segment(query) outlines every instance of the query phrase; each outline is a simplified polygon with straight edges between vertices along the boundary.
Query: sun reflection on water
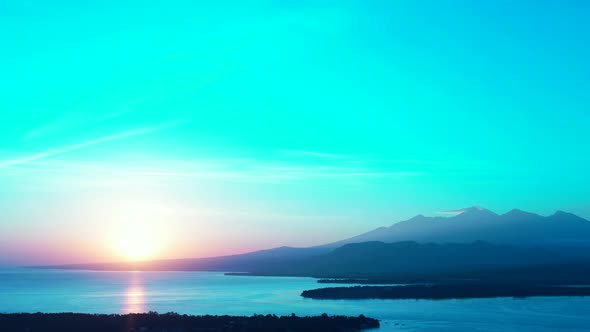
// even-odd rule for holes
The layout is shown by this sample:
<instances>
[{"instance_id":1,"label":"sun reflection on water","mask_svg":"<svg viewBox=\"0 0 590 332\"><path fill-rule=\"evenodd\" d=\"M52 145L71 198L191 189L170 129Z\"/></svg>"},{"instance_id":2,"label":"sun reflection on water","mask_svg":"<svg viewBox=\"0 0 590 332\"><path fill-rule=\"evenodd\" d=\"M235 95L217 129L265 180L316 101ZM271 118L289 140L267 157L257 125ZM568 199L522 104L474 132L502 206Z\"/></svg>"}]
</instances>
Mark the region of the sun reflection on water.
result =
<instances>
[{"instance_id":1,"label":"sun reflection on water","mask_svg":"<svg viewBox=\"0 0 590 332\"><path fill-rule=\"evenodd\" d=\"M130 272L129 285L125 291L124 312L127 313L139 313L146 312L145 293L142 277L140 272Z\"/></svg>"}]
</instances>

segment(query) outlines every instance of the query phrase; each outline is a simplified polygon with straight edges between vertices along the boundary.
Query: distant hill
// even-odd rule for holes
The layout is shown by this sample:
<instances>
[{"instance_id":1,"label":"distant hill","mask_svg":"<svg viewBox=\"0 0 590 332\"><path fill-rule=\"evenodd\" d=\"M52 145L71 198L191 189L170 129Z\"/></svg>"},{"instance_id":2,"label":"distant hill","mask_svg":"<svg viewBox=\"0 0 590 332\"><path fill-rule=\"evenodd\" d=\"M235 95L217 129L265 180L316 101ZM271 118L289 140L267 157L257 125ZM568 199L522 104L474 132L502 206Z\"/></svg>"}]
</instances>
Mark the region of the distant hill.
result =
<instances>
[{"instance_id":1,"label":"distant hill","mask_svg":"<svg viewBox=\"0 0 590 332\"><path fill-rule=\"evenodd\" d=\"M351 238L321 246L306 248L282 247L237 255L203 258L163 260L134 263L83 264L50 266L54 268L104 270L157 270L247 272L258 274L332 277L377 276L400 274L425 274L497 269L538 265L590 261L590 254L583 248L590 245L590 221L562 211L546 217L514 209L502 216L478 206L454 211L454 217L426 217L421 215L386 227L382 227Z\"/></svg>"},{"instance_id":2,"label":"distant hill","mask_svg":"<svg viewBox=\"0 0 590 332\"><path fill-rule=\"evenodd\" d=\"M280 247L271 249L263 250L242 254L224 256L201 258L170 259L149 261L133 262L90 263L86 264L72 264L53 266L36 266L40 268L75 269L98 270L138 270L181 271L219 271L224 272L228 271L247 272L264 268L264 267L291 262L295 262L316 255L322 254L333 250L327 247L323 248L304 248Z\"/></svg>"},{"instance_id":3,"label":"distant hill","mask_svg":"<svg viewBox=\"0 0 590 332\"><path fill-rule=\"evenodd\" d=\"M373 241L379 241L388 243L404 241L415 241L421 243L467 243L475 241L483 241L498 244L503 244L523 246L590 246L590 221L584 219L573 214L561 211L546 217L515 209L503 215L499 215L489 210L478 207L471 207L456 211L457 215L452 217L427 217L420 215L407 220L396 223L388 227L381 227L354 237L321 246L326 247L336 248L346 244Z\"/></svg>"},{"instance_id":4,"label":"distant hill","mask_svg":"<svg viewBox=\"0 0 590 332\"><path fill-rule=\"evenodd\" d=\"M189 271L235 271L258 275L331 277L340 278L379 278L443 275L460 275L464 272L477 271L491 271L501 269L549 264L576 262L575 259L547 249L499 245L482 242L451 244L423 244L408 241L395 243L369 242L349 244L335 249L312 249L280 248L241 255L196 259L164 260L131 264L127 263L60 265L56 268L103 270L166 270Z\"/></svg>"},{"instance_id":5,"label":"distant hill","mask_svg":"<svg viewBox=\"0 0 590 332\"><path fill-rule=\"evenodd\" d=\"M564 262L569 262L575 260L556 252L540 248L524 248L515 246L497 245L479 241L480 242L453 244L437 244L433 243L423 244L408 241L395 243L369 242L348 244L327 253L310 257L302 260L264 266L250 270L256 274L283 275L301 275L321 277L364 277L402 275L422 275L455 273L469 271L477 271L490 270Z\"/></svg>"}]
</instances>

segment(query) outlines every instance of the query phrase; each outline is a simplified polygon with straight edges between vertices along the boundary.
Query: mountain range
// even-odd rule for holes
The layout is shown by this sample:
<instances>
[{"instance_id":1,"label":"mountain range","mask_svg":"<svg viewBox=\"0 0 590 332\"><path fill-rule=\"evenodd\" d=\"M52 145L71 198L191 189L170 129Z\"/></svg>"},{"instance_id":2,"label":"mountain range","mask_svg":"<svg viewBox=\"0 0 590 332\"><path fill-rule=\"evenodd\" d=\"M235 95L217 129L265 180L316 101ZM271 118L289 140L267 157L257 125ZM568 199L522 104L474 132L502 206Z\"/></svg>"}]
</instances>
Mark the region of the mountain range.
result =
<instances>
[{"instance_id":1,"label":"mountain range","mask_svg":"<svg viewBox=\"0 0 590 332\"><path fill-rule=\"evenodd\" d=\"M414 241L421 243L466 243L476 241L483 241L498 244L503 244L523 246L565 246L590 245L590 222L571 213L560 211L546 217L516 209L505 214L499 215L491 211L477 206L453 211L456 215L452 217L427 217L419 215L407 220L396 223L388 227L381 227L360 235L325 245L334 248L346 244L373 241L387 242Z\"/></svg>"},{"instance_id":2,"label":"mountain range","mask_svg":"<svg viewBox=\"0 0 590 332\"><path fill-rule=\"evenodd\" d=\"M55 266L51 267L72 269L125 270L235 271L266 275L318 276L323 277L355 277L405 275L427 275L469 272L474 270L487 271L502 269L577 263L590 261L590 256L585 249L590 246L590 221L569 213L559 211L547 217L515 209L501 216L479 206L452 211L453 217L428 217L420 215L387 227L381 227L354 237L331 243L307 248L282 247L237 255L203 258L163 260L129 263L82 264Z\"/></svg>"}]
</instances>

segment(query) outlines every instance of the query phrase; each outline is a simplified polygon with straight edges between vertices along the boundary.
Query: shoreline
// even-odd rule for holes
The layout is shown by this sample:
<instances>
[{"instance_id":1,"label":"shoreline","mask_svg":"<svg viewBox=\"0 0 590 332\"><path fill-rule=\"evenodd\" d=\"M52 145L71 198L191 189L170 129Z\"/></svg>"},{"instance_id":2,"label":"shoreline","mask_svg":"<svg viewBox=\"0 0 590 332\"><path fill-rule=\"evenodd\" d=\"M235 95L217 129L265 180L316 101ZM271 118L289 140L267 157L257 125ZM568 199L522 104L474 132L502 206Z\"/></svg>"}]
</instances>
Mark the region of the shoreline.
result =
<instances>
[{"instance_id":1,"label":"shoreline","mask_svg":"<svg viewBox=\"0 0 590 332\"><path fill-rule=\"evenodd\" d=\"M301 297L320 300L324 299L329 300L394 299L409 299L440 300L463 299L494 298L510 297L515 298L542 297L581 297L590 296L590 287L583 286L575 287L574 285L568 286L534 285L512 284L494 284L467 283L463 284L445 284L390 286L368 286L334 287L321 288L302 291Z\"/></svg>"}]
</instances>

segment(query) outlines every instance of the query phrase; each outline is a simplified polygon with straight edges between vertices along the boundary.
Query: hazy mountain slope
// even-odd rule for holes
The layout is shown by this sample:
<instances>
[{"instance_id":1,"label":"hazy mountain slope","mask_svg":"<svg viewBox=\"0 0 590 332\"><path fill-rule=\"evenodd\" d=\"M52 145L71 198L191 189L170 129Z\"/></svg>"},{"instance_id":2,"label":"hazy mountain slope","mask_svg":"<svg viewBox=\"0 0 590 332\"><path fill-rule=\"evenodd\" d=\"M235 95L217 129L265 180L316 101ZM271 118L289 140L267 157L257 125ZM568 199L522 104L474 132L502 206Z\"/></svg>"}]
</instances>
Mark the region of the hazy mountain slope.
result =
<instances>
[{"instance_id":1,"label":"hazy mountain slope","mask_svg":"<svg viewBox=\"0 0 590 332\"><path fill-rule=\"evenodd\" d=\"M307 248L282 247L238 255L204 258L163 260L135 263L82 264L58 266L58 268L107 270L165 270L228 271L296 275L327 275L331 273L351 275L373 273L377 274L409 272L413 273L434 272L478 268L527 265L539 263L590 259L589 251L580 249L590 244L590 221L562 211L546 217L518 210L513 210L503 215L498 215L488 210L477 207L457 210L458 215L449 218L417 216L411 219L397 223L389 227L382 227L355 237L322 246ZM540 247L551 248L548 252Z\"/></svg>"},{"instance_id":2,"label":"hazy mountain slope","mask_svg":"<svg viewBox=\"0 0 590 332\"><path fill-rule=\"evenodd\" d=\"M481 242L455 244L437 244L433 243L423 244L408 241L394 243L370 242L347 244L328 253L311 257L300 261L264 267L252 270L252 272L264 274L289 275L309 275L327 277L373 276L380 275L441 273L492 269L552 263L563 261L572 261L567 257L549 250L538 248L523 248L515 246L504 246Z\"/></svg>"},{"instance_id":3,"label":"hazy mountain slope","mask_svg":"<svg viewBox=\"0 0 590 332\"><path fill-rule=\"evenodd\" d=\"M518 210L513 210L503 215L498 215L491 211L477 207L462 209L464 212L452 217L427 217L420 215L405 221L400 222L388 227L382 227L366 233L347 239L321 246L335 248L345 244L372 241L379 241L389 243L403 241L416 241L422 243L434 242L441 243L466 243L476 241L483 241L500 244L523 245L528 246L581 245L590 245L590 222L584 219L569 213L559 211L550 216L546 217Z\"/></svg>"},{"instance_id":4,"label":"hazy mountain slope","mask_svg":"<svg viewBox=\"0 0 590 332\"><path fill-rule=\"evenodd\" d=\"M408 241L393 243L371 242L348 244L333 250L325 249L312 249L280 248L241 255L196 259L165 260L139 263L84 264L60 266L57 268L105 270L166 270L189 271L223 271L250 272L255 274L270 275L334 277L360 277L406 275L424 275L452 273L477 270L491 270L512 267L521 267L541 264L576 261L566 255L546 249L496 245L483 242L452 244L437 244L433 243L423 244Z\"/></svg>"},{"instance_id":5,"label":"hazy mountain slope","mask_svg":"<svg viewBox=\"0 0 590 332\"><path fill-rule=\"evenodd\" d=\"M202 258L175 259L138 262L97 263L85 264L75 264L55 266L50 266L51 268L72 269L107 270L163 270L186 271L248 271L285 262L297 261L315 255L326 253L332 249L326 248L302 248L280 247L277 248L236 255Z\"/></svg>"}]
</instances>

